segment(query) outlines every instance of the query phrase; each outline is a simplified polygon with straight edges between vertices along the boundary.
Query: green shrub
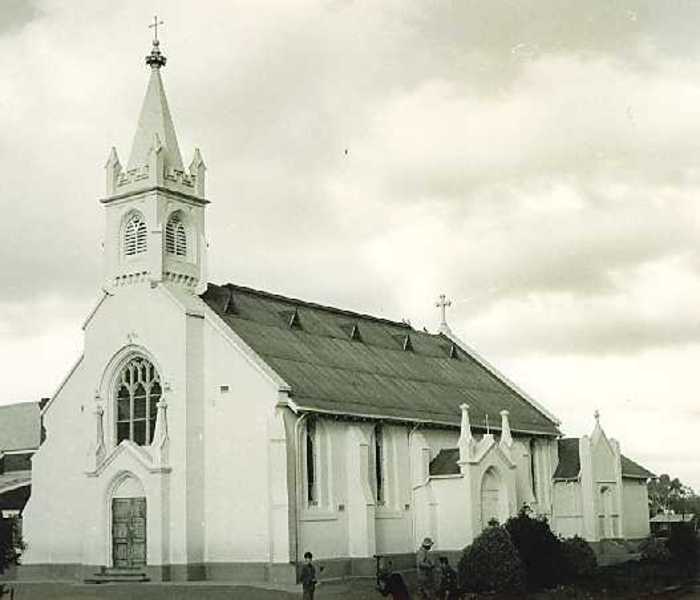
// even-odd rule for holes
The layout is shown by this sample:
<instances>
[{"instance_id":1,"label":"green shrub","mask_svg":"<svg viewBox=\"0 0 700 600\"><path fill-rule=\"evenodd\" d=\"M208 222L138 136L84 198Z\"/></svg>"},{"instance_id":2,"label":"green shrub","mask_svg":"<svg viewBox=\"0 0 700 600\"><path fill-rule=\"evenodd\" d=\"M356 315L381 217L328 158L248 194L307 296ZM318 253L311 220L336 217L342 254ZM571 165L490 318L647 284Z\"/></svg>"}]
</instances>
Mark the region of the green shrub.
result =
<instances>
[{"instance_id":1,"label":"green shrub","mask_svg":"<svg viewBox=\"0 0 700 600\"><path fill-rule=\"evenodd\" d=\"M593 575L597 567L597 560L593 550L586 540L576 534L574 537L564 539L561 543L562 555L562 580L567 581L575 581L590 577Z\"/></svg>"},{"instance_id":2,"label":"green shrub","mask_svg":"<svg viewBox=\"0 0 700 600\"><path fill-rule=\"evenodd\" d=\"M642 560L652 563L658 564L667 563L671 558L671 554L665 543L661 540L653 536L650 536L641 543L640 548L641 556Z\"/></svg>"},{"instance_id":3,"label":"green shrub","mask_svg":"<svg viewBox=\"0 0 700 600\"><path fill-rule=\"evenodd\" d=\"M460 585L466 591L474 592L493 591L520 592L524 589L526 578L524 566L512 541L506 529L500 526L489 526L474 540L473 544L464 549L458 566Z\"/></svg>"},{"instance_id":4,"label":"green shrub","mask_svg":"<svg viewBox=\"0 0 700 600\"><path fill-rule=\"evenodd\" d=\"M698 563L698 539L696 533L689 524L683 523L673 527L666 543L672 559L674 563L689 571L694 571Z\"/></svg>"},{"instance_id":5,"label":"green shrub","mask_svg":"<svg viewBox=\"0 0 700 600\"><path fill-rule=\"evenodd\" d=\"M21 550L25 547L19 535L16 518L4 518L0 515L0 575L11 565L18 564Z\"/></svg>"},{"instance_id":6,"label":"green shrub","mask_svg":"<svg viewBox=\"0 0 700 600\"><path fill-rule=\"evenodd\" d=\"M516 517L512 517L506 522L505 526L518 553L525 567L528 587L532 589L550 588L556 586L561 580L563 561L563 551L562 544L558 537L552 532L546 517L530 518L530 509L524 505Z\"/></svg>"}]
</instances>

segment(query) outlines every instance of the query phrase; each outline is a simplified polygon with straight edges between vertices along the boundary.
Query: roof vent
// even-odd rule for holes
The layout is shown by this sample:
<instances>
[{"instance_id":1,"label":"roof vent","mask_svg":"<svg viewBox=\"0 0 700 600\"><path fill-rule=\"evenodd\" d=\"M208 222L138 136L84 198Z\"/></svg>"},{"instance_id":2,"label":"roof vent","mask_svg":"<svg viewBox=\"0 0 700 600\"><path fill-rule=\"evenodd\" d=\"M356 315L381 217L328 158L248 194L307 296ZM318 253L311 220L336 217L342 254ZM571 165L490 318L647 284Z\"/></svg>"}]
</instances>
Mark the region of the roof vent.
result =
<instances>
[{"instance_id":1,"label":"roof vent","mask_svg":"<svg viewBox=\"0 0 700 600\"><path fill-rule=\"evenodd\" d=\"M450 359L460 359L459 354L457 346L453 343L450 348L449 355Z\"/></svg>"},{"instance_id":2,"label":"roof vent","mask_svg":"<svg viewBox=\"0 0 700 600\"><path fill-rule=\"evenodd\" d=\"M358 341L362 341L362 338L360 332L359 327L357 323L355 323L352 328L352 330L350 334L350 339L353 340Z\"/></svg>"},{"instance_id":3,"label":"roof vent","mask_svg":"<svg viewBox=\"0 0 700 600\"><path fill-rule=\"evenodd\" d=\"M301 323L298 311L295 307L294 311L284 311L280 313L290 328L297 329L301 329Z\"/></svg>"},{"instance_id":4,"label":"roof vent","mask_svg":"<svg viewBox=\"0 0 700 600\"><path fill-rule=\"evenodd\" d=\"M225 300L223 309L223 313L227 315L234 315L238 314L238 310L235 303L233 295L233 291L229 289L229 293Z\"/></svg>"},{"instance_id":5,"label":"roof vent","mask_svg":"<svg viewBox=\"0 0 700 600\"><path fill-rule=\"evenodd\" d=\"M413 352L413 346L411 340L410 335L407 334L404 339L403 342L402 346L404 351L408 351Z\"/></svg>"}]
</instances>

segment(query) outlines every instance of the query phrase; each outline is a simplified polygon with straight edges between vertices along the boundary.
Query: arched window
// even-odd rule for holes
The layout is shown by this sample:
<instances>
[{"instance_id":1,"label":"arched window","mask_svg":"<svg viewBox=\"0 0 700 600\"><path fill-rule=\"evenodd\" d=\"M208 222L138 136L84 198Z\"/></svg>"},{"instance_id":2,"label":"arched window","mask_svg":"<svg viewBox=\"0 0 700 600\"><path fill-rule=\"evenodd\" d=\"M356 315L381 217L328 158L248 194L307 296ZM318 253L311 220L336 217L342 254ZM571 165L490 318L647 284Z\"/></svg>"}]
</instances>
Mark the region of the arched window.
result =
<instances>
[{"instance_id":1,"label":"arched window","mask_svg":"<svg viewBox=\"0 0 700 600\"><path fill-rule=\"evenodd\" d=\"M184 257L187 255L187 241L185 225L179 212L175 212L168 220L166 227L166 252L173 255Z\"/></svg>"},{"instance_id":2,"label":"arched window","mask_svg":"<svg viewBox=\"0 0 700 600\"><path fill-rule=\"evenodd\" d=\"M144 358L134 358L123 367L117 379L116 394L116 406L117 444L126 439L134 442L139 445L148 445L152 441L155 428L157 413L157 404L162 394L160 378L154 366Z\"/></svg>"},{"instance_id":3,"label":"arched window","mask_svg":"<svg viewBox=\"0 0 700 600\"><path fill-rule=\"evenodd\" d=\"M384 432L381 424L376 424L374 431L374 458L375 492L377 505L385 505L385 499L384 464Z\"/></svg>"},{"instance_id":4,"label":"arched window","mask_svg":"<svg viewBox=\"0 0 700 600\"><path fill-rule=\"evenodd\" d=\"M315 421L311 418L307 423L306 429L305 442L306 481L307 502L310 506L318 503L317 472L317 450L316 427Z\"/></svg>"},{"instance_id":5,"label":"arched window","mask_svg":"<svg viewBox=\"0 0 700 600\"><path fill-rule=\"evenodd\" d=\"M124 256L133 256L145 252L147 247L147 231L146 224L141 215L137 214L133 214L129 219L126 224L124 232Z\"/></svg>"}]
</instances>

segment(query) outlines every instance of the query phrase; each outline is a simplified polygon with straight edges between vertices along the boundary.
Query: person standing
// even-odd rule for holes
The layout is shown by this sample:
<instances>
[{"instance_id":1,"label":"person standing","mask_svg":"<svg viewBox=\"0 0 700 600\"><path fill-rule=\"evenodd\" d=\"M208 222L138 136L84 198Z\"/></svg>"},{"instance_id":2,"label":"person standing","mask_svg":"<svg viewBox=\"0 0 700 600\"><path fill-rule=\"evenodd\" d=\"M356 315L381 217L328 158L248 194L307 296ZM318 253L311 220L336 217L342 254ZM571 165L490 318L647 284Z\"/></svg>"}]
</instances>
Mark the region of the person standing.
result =
<instances>
[{"instance_id":1,"label":"person standing","mask_svg":"<svg viewBox=\"0 0 700 600\"><path fill-rule=\"evenodd\" d=\"M314 600L315 589L318 582L316 576L316 569L313 563L313 556L311 552L308 551L304 553L304 563L301 570L300 577L303 593L302 600Z\"/></svg>"},{"instance_id":2,"label":"person standing","mask_svg":"<svg viewBox=\"0 0 700 600\"><path fill-rule=\"evenodd\" d=\"M435 592L435 563L431 553L431 549L434 544L430 537L426 537L417 552L416 557L416 562L418 581L418 591L421 597L425 600L433 600Z\"/></svg>"},{"instance_id":3,"label":"person standing","mask_svg":"<svg viewBox=\"0 0 700 600\"><path fill-rule=\"evenodd\" d=\"M439 577L438 596L439 600L457 600L459 597L457 582L457 572L450 566L448 558L442 555L439 559Z\"/></svg>"}]
</instances>

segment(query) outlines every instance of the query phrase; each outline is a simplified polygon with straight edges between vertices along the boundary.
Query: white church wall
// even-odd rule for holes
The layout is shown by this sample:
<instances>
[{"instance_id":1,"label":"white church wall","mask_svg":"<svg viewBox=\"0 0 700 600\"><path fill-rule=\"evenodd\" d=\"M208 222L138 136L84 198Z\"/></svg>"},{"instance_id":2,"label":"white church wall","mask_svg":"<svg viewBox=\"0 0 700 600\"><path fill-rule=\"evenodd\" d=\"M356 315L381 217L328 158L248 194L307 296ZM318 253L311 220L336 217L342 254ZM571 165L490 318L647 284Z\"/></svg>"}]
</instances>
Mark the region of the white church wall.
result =
<instances>
[{"instance_id":1,"label":"white church wall","mask_svg":"<svg viewBox=\"0 0 700 600\"><path fill-rule=\"evenodd\" d=\"M385 461L385 501L383 505L377 506L375 530L376 542L376 553L381 554L390 554L406 552L413 546L412 525L412 505L410 481L410 468L408 444L409 427L401 425L385 425L383 426Z\"/></svg>"},{"instance_id":2,"label":"white church wall","mask_svg":"<svg viewBox=\"0 0 700 600\"><path fill-rule=\"evenodd\" d=\"M562 481L553 483L553 512L551 524L554 531L565 537L570 537L576 535L583 535L583 516L581 502L581 484L577 481Z\"/></svg>"},{"instance_id":3,"label":"white church wall","mask_svg":"<svg viewBox=\"0 0 700 600\"><path fill-rule=\"evenodd\" d=\"M466 546L471 540L471 533L468 525L467 512L472 509L470 498L470 491L466 480L461 476L450 476L439 478L431 478L430 485L433 492L436 504L436 530L433 534L437 549L441 551L448 550L459 550Z\"/></svg>"},{"instance_id":4,"label":"white church wall","mask_svg":"<svg viewBox=\"0 0 700 600\"><path fill-rule=\"evenodd\" d=\"M649 516L648 509L648 492L645 480L629 479L623 479L623 534L625 538L632 539L644 538L650 534Z\"/></svg>"},{"instance_id":5,"label":"white church wall","mask_svg":"<svg viewBox=\"0 0 700 600\"><path fill-rule=\"evenodd\" d=\"M615 455L607 440L601 436L595 444L592 444L591 452L592 464L595 480L602 482L616 482L615 463Z\"/></svg>"},{"instance_id":6,"label":"white church wall","mask_svg":"<svg viewBox=\"0 0 700 600\"><path fill-rule=\"evenodd\" d=\"M84 392L93 388L90 384L84 359L74 371L52 403L51 410L44 414L44 426L49 434L32 459L32 492L23 514L23 534L28 546L23 557L23 564L59 563L70 564L82 562L82 529L75 516L92 512L84 492L85 478L83 472L87 442L87 432L93 430L93 417L89 409L93 398Z\"/></svg>"},{"instance_id":7,"label":"white church wall","mask_svg":"<svg viewBox=\"0 0 700 600\"><path fill-rule=\"evenodd\" d=\"M320 487L319 499L317 505L309 505L306 498L306 483L302 472L299 481L299 497L301 507L299 517L299 552L302 557L305 551L310 551L316 556L322 558L335 558L351 556L350 542L348 530L350 518L348 514L349 509L358 510L358 505L350 506L350 497L348 486L351 479L348 473L347 454L351 445L348 439L349 422L326 419L319 419L317 423L319 438L317 449L319 454L317 479Z\"/></svg>"},{"instance_id":8,"label":"white church wall","mask_svg":"<svg viewBox=\"0 0 700 600\"><path fill-rule=\"evenodd\" d=\"M52 563L83 563L83 547L109 547L111 532L103 528L77 526L76 515L97 515L94 500L99 494L107 473L91 479L85 475L88 448L96 435L94 408L96 392L104 408L104 431L107 456L114 450L116 439L113 380L116 355L125 356L129 351L144 352L152 359L164 383L164 395L169 405L168 414L172 444L170 458L173 465L184 464L184 444L176 442L184 438L184 352L184 319L181 310L159 290L141 284L122 288L118 294L107 298L88 322L85 329L84 359L46 409L44 417L47 439L34 457L35 481L26 519L26 536L31 548L25 556L24 564L39 563L49 558ZM169 477L171 490L169 502L174 523L185 521L184 482L182 470L175 467ZM173 526L169 533L171 556L161 558L167 562L185 561L182 527Z\"/></svg>"},{"instance_id":9,"label":"white church wall","mask_svg":"<svg viewBox=\"0 0 700 600\"><path fill-rule=\"evenodd\" d=\"M288 559L288 539L271 539L270 523L271 505L269 489L270 464L269 459L269 420L274 417L278 393L277 387L256 368L213 326L207 320L204 330L204 396L205 414L203 435L205 440L204 488L206 544L205 561L210 562L267 562L272 560L271 549L276 547L279 559ZM273 465L279 477L286 480L286 464ZM286 521L283 528L276 527L276 531L287 531Z\"/></svg>"}]
</instances>

